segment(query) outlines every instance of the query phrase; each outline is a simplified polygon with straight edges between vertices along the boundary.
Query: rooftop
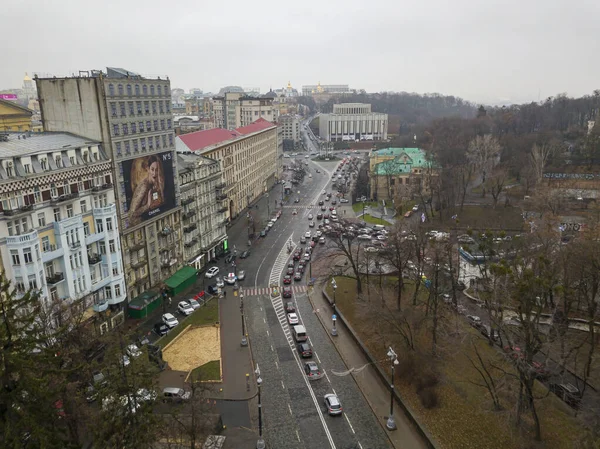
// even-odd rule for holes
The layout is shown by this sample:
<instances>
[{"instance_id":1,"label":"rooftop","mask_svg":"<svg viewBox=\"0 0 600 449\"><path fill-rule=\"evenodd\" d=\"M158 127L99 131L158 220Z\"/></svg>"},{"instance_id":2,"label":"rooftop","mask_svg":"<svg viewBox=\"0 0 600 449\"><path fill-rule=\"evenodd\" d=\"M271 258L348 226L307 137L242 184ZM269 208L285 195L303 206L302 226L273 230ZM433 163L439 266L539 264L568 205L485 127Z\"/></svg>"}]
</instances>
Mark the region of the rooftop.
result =
<instances>
[{"instance_id":1,"label":"rooftop","mask_svg":"<svg viewBox=\"0 0 600 449\"><path fill-rule=\"evenodd\" d=\"M277 125L262 118L260 118L249 125L235 129L242 135L246 135L265 130L271 128L275 127Z\"/></svg>"},{"instance_id":2,"label":"rooftop","mask_svg":"<svg viewBox=\"0 0 600 449\"><path fill-rule=\"evenodd\" d=\"M17 157L70 149L99 145L100 142L92 140L69 133L57 132L25 133L20 132L11 132L2 134L8 137L8 141L0 140L0 158Z\"/></svg>"},{"instance_id":3,"label":"rooftop","mask_svg":"<svg viewBox=\"0 0 600 449\"><path fill-rule=\"evenodd\" d=\"M378 150L372 151L371 157L378 156L399 156L405 154L412 159L416 157L420 157L425 158L426 156L425 152L418 148L385 148Z\"/></svg>"},{"instance_id":4,"label":"rooftop","mask_svg":"<svg viewBox=\"0 0 600 449\"><path fill-rule=\"evenodd\" d=\"M418 148L387 148L371 152L371 157L392 157L373 166L377 175L384 175L410 173L412 168L417 168L428 167L430 163L425 152Z\"/></svg>"}]
</instances>

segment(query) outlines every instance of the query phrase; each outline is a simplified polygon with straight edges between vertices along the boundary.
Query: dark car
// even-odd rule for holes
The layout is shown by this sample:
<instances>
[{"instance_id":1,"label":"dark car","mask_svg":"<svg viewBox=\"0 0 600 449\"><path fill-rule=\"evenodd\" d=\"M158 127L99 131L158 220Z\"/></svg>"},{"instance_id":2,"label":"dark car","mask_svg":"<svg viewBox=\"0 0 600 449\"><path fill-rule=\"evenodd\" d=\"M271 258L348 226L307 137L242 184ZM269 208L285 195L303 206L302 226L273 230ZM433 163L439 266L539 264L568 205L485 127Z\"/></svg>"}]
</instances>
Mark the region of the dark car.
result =
<instances>
[{"instance_id":1,"label":"dark car","mask_svg":"<svg viewBox=\"0 0 600 449\"><path fill-rule=\"evenodd\" d=\"M235 257L234 258L233 254L230 254L225 257L225 263L229 264L234 261Z\"/></svg>"},{"instance_id":2,"label":"dark car","mask_svg":"<svg viewBox=\"0 0 600 449\"><path fill-rule=\"evenodd\" d=\"M292 279L291 275L285 275L283 279L283 284L291 284L292 280Z\"/></svg>"},{"instance_id":3,"label":"dark car","mask_svg":"<svg viewBox=\"0 0 600 449\"><path fill-rule=\"evenodd\" d=\"M569 383L558 384L552 383L549 386L550 391L554 393L561 399L570 406L576 409L579 408L582 396L581 392L578 388L573 385Z\"/></svg>"},{"instance_id":4,"label":"dark car","mask_svg":"<svg viewBox=\"0 0 600 449\"><path fill-rule=\"evenodd\" d=\"M326 206L321 206L321 211L326 211L327 210Z\"/></svg>"},{"instance_id":5,"label":"dark car","mask_svg":"<svg viewBox=\"0 0 600 449\"><path fill-rule=\"evenodd\" d=\"M336 204L337 206L337 201L335 200L334 200L330 203L335 206Z\"/></svg>"},{"instance_id":6,"label":"dark car","mask_svg":"<svg viewBox=\"0 0 600 449\"><path fill-rule=\"evenodd\" d=\"M245 252L244 250L240 256L241 259L244 259L250 256L250 250L245 250Z\"/></svg>"},{"instance_id":7,"label":"dark car","mask_svg":"<svg viewBox=\"0 0 600 449\"><path fill-rule=\"evenodd\" d=\"M323 214L319 213L320 214L317 214L316 218L319 220L323 219Z\"/></svg>"},{"instance_id":8,"label":"dark car","mask_svg":"<svg viewBox=\"0 0 600 449\"><path fill-rule=\"evenodd\" d=\"M296 272L294 275L294 279L295 281L299 281L302 280L302 273L300 272Z\"/></svg>"},{"instance_id":9,"label":"dark car","mask_svg":"<svg viewBox=\"0 0 600 449\"><path fill-rule=\"evenodd\" d=\"M287 266L289 268L294 268L295 266L295 265L294 261L290 261Z\"/></svg>"},{"instance_id":10,"label":"dark car","mask_svg":"<svg viewBox=\"0 0 600 449\"><path fill-rule=\"evenodd\" d=\"M298 271L302 273L304 272L305 268L305 264L301 262L301 264L300 262L297 268L297 272Z\"/></svg>"},{"instance_id":11,"label":"dark car","mask_svg":"<svg viewBox=\"0 0 600 449\"><path fill-rule=\"evenodd\" d=\"M301 252L300 251L296 251L293 256L293 260L298 261L296 260L300 260L301 256Z\"/></svg>"},{"instance_id":12,"label":"dark car","mask_svg":"<svg viewBox=\"0 0 600 449\"><path fill-rule=\"evenodd\" d=\"M283 298L291 298L292 296L292 290L290 286L284 286L282 290L282 294Z\"/></svg>"},{"instance_id":13,"label":"dark car","mask_svg":"<svg viewBox=\"0 0 600 449\"><path fill-rule=\"evenodd\" d=\"M286 302L285 309L286 313L294 313L296 310L293 302L289 301L290 302Z\"/></svg>"},{"instance_id":14,"label":"dark car","mask_svg":"<svg viewBox=\"0 0 600 449\"><path fill-rule=\"evenodd\" d=\"M168 333L169 329L169 327L165 324L161 322L154 324L153 330L157 335L162 336Z\"/></svg>"},{"instance_id":15,"label":"dark car","mask_svg":"<svg viewBox=\"0 0 600 449\"><path fill-rule=\"evenodd\" d=\"M299 198L297 198L293 201L296 203L300 203L298 202L300 201Z\"/></svg>"},{"instance_id":16,"label":"dark car","mask_svg":"<svg viewBox=\"0 0 600 449\"><path fill-rule=\"evenodd\" d=\"M303 358L311 358L313 354L312 349L308 343L298 343L297 348L299 355Z\"/></svg>"},{"instance_id":17,"label":"dark car","mask_svg":"<svg viewBox=\"0 0 600 449\"><path fill-rule=\"evenodd\" d=\"M212 284L214 285L209 285L207 288L208 293L212 295L214 295L218 293L218 289L216 285L217 284Z\"/></svg>"},{"instance_id":18,"label":"dark car","mask_svg":"<svg viewBox=\"0 0 600 449\"><path fill-rule=\"evenodd\" d=\"M295 271L294 267L288 267L286 271L286 275L293 275Z\"/></svg>"},{"instance_id":19,"label":"dark car","mask_svg":"<svg viewBox=\"0 0 600 449\"><path fill-rule=\"evenodd\" d=\"M320 200L322 201L319 201L318 205L321 206L325 205L324 204L324 201Z\"/></svg>"},{"instance_id":20,"label":"dark car","mask_svg":"<svg viewBox=\"0 0 600 449\"><path fill-rule=\"evenodd\" d=\"M318 379L322 377L323 377L323 375L320 370L316 362L311 361L306 363L305 364L305 372L307 376L311 379Z\"/></svg>"},{"instance_id":21,"label":"dark car","mask_svg":"<svg viewBox=\"0 0 600 449\"><path fill-rule=\"evenodd\" d=\"M263 229L260 233L260 237L265 237L266 235L266 231L264 230Z\"/></svg>"},{"instance_id":22,"label":"dark car","mask_svg":"<svg viewBox=\"0 0 600 449\"><path fill-rule=\"evenodd\" d=\"M325 213L327 214L324 214L324 219L329 219L330 218L329 214Z\"/></svg>"}]
</instances>

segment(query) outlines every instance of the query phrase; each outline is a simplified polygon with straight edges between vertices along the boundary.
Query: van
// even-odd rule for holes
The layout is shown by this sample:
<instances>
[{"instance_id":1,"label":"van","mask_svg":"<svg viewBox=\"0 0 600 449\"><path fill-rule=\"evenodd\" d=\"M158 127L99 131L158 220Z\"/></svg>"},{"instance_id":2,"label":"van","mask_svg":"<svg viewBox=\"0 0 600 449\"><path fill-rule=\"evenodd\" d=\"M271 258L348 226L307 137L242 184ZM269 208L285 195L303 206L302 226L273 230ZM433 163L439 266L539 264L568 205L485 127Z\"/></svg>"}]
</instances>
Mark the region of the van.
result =
<instances>
[{"instance_id":1,"label":"van","mask_svg":"<svg viewBox=\"0 0 600 449\"><path fill-rule=\"evenodd\" d=\"M295 325L293 328L293 335L296 342L303 342L308 340L308 336L307 336L305 327L301 325Z\"/></svg>"},{"instance_id":2,"label":"van","mask_svg":"<svg viewBox=\"0 0 600 449\"><path fill-rule=\"evenodd\" d=\"M171 401L174 402L181 402L189 399L192 393L184 390L180 388L168 387L163 389L162 396L163 402Z\"/></svg>"}]
</instances>

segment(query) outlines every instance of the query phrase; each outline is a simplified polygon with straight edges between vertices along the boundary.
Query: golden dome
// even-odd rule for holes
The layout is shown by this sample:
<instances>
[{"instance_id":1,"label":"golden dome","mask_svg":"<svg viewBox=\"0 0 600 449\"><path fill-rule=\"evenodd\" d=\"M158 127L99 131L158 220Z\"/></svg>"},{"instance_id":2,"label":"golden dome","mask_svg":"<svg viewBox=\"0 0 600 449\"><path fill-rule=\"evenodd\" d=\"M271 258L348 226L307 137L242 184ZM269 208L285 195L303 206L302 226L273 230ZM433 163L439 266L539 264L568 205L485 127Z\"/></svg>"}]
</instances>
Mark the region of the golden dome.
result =
<instances>
[{"instance_id":1,"label":"golden dome","mask_svg":"<svg viewBox=\"0 0 600 449\"><path fill-rule=\"evenodd\" d=\"M32 81L32 80L28 75L26 71L24 79L22 80L27 81Z\"/></svg>"},{"instance_id":2,"label":"golden dome","mask_svg":"<svg viewBox=\"0 0 600 449\"><path fill-rule=\"evenodd\" d=\"M291 83L289 80L288 83L287 88L290 89L292 88Z\"/></svg>"}]
</instances>

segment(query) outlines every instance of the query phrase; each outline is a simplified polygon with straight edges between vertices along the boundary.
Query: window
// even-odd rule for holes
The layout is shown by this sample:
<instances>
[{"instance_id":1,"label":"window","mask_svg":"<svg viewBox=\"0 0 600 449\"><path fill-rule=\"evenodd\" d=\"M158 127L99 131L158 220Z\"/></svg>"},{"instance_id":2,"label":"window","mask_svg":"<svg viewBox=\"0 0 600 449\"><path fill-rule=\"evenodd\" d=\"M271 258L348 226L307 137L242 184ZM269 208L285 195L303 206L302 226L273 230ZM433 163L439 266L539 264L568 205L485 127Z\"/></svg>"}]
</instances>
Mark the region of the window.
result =
<instances>
[{"instance_id":1,"label":"window","mask_svg":"<svg viewBox=\"0 0 600 449\"><path fill-rule=\"evenodd\" d=\"M23 280L21 277L16 277L15 280L15 287L18 292L21 292L19 293L25 292L25 288Z\"/></svg>"},{"instance_id":2,"label":"window","mask_svg":"<svg viewBox=\"0 0 600 449\"><path fill-rule=\"evenodd\" d=\"M112 299L112 290L110 286L106 286L105 289L105 298L110 299Z\"/></svg>"},{"instance_id":3,"label":"window","mask_svg":"<svg viewBox=\"0 0 600 449\"><path fill-rule=\"evenodd\" d=\"M159 110L160 114L163 114L164 112L163 105L162 101L160 101L158 102L159 106Z\"/></svg>"},{"instance_id":4,"label":"window","mask_svg":"<svg viewBox=\"0 0 600 449\"><path fill-rule=\"evenodd\" d=\"M117 284L114 286L115 290L115 296L117 297L121 296L121 285L119 284Z\"/></svg>"},{"instance_id":5,"label":"window","mask_svg":"<svg viewBox=\"0 0 600 449\"><path fill-rule=\"evenodd\" d=\"M123 116L121 117L126 116L126 111L125 104L126 103L123 102L119 103L120 109L120 115Z\"/></svg>"},{"instance_id":6,"label":"window","mask_svg":"<svg viewBox=\"0 0 600 449\"><path fill-rule=\"evenodd\" d=\"M137 126L135 122L134 122L132 123L131 124L131 133L134 134L137 132L136 126L137 128Z\"/></svg>"},{"instance_id":7,"label":"window","mask_svg":"<svg viewBox=\"0 0 600 449\"><path fill-rule=\"evenodd\" d=\"M42 239L42 250L45 252L49 251L51 249L48 236L44 236Z\"/></svg>"},{"instance_id":8,"label":"window","mask_svg":"<svg viewBox=\"0 0 600 449\"><path fill-rule=\"evenodd\" d=\"M157 85L157 93L159 96L162 95L162 87L161 85ZM166 94L166 90L165 88L165 92Z\"/></svg>"},{"instance_id":9,"label":"window","mask_svg":"<svg viewBox=\"0 0 600 449\"><path fill-rule=\"evenodd\" d=\"M149 114L150 110L149 107L149 103L150 102L146 101L144 103L144 110L146 114Z\"/></svg>"},{"instance_id":10,"label":"window","mask_svg":"<svg viewBox=\"0 0 600 449\"><path fill-rule=\"evenodd\" d=\"M163 119L161 120L160 121L161 130L165 130L165 120Z\"/></svg>"},{"instance_id":11,"label":"window","mask_svg":"<svg viewBox=\"0 0 600 449\"><path fill-rule=\"evenodd\" d=\"M130 153L130 143L131 142L127 141L125 143L125 152L128 156Z\"/></svg>"},{"instance_id":12,"label":"window","mask_svg":"<svg viewBox=\"0 0 600 449\"><path fill-rule=\"evenodd\" d=\"M151 132L152 131L151 122L152 121L146 121L146 130L147 132Z\"/></svg>"},{"instance_id":13,"label":"window","mask_svg":"<svg viewBox=\"0 0 600 449\"><path fill-rule=\"evenodd\" d=\"M70 266L72 270L75 269L75 260L73 255L70 255L69 258L70 262Z\"/></svg>"},{"instance_id":14,"label":"window","mask_svg":"<svg viewBox=\"0 0 600 449\"><path fill-rule=\"evenodd\" d=\"M160 138L159 136L155 136L155 144L157 149L160 148Z\"/></svg>"},{"instance_id":15,"label":"window","mask_svg":"<svg viewBox=\"0 0 600 449\"><path fill-rule=\"evenodd\" d=\"M155 132L156 131L160 130L159 129L158 122L158 120L154 120L153 123Z\"/></svg>"},{"instance_id":16,"label":"window","mask_svg":"<svg viewBox=\"0 0 600 449\"><path fill-rule=\"evenodd\" d=\"M114 96L115 94L114 86L113 84L109 84L108 88L109 90L109 96Z\"/></svg>"},{"instance_id":17,"label":"window","mask_svg":"<svg viewBox=\"0 0 600 449\"><path fill-rule=\"evenodd\" d=\"M104 232L104 228L103 224L102 219L96 219L96 231L100 233L100 232Z\"/></svg>"},{"instance_id":18,"label":"window","mask_svg":"<svg viewBox=\"0 0 600 449\"><path fill-rule=\"evenodd\" d=\"M152 101L152 113L155 114L157 113L156 101Z\"/></svg>"},{"instance_id":19,"label":"window","mask_svg":"<svg viewBox=\"0 0 600 449\"><path fill-rule=\"evenodd\" d=\"M136 139L133 141L134 153L138 153L139 152L138 147L138 140Z\"/></svg>"},{"instance_id":20,"label":"window","mask_svg":"<svg viewBox=\"0 0 600 449\"><path fill-rule=\"evenodd\" d=\"M98 246L99 246L99 250L100 254L105 255L106 253L106 246L104 241L99 241Z\"/></svg>"},{"instance_id":21,"label":"window","mask_svg":"<svg viewBox=\"0 0 600 449\"><path fill-rule=\"evenodd\" d=\"M36 275L30 275L28 276L29 288L34 290L38 290Z\"/></svg>"},{"instance_id":22,"label":"window","mask_svg":"<svg viewBox=\"0 0 600 449\"><path fill-rule=\"evenodd\" d=\"M76 165L76 160L75 156L69 156L69 161L71 165L72 166Z\"/></svg>"},{"instance_id":23,"label":"window","mask_svg":"<svg viewBox=\"0 0 600 449\"><path fill-rule=\"evenodd\" d=\"M27 264L29 264L33 262L31 248L26 248L23 250L24 262Z\"/></svg>"},{"instance_id":24,"label":"window","mask_svg":"<svg viewBox=\"0 0 600 449\"><path fill-rule=\"evenodd\" d=\"M31 173L31 164L26 163L28 164L23 164L25 173L27 174Z\"/></svg>"},{"instance_id":25,"label":"window","mask_svg":"<svg viewBox=\"0 0 600 449\"><path fill-rule=\"evenodd\" d=\"M151 151L154 147L153 146L153 141L152 137L149 137L148 140L148 146Z\"/></svg>"},{"instance_id":26,"label":"window","mask_svg":"<svg viewBox=\"0 0 600 449\"><path fill-rule=\"evenodd\" d=\"M129 131L128 124L124 124L122 125L123 133L124 135L128 135L129 133Z\"/></svg>"},{"instance_id":27,"label":"window","mask_svg":"<svg viewBox=\"0 0 600 449\"><path fill-rule=\"evenodd\" d=\"M43 213L38 213L37 217L38 219L38 227L43 227L46 225L45 214L45 213L41 212Z\"/></svg>"},{"instance_id":28,"label":"window","mask_svg":"<svg viewBox=\"0 0 600 449\"><path fill-rule=\"evenodd\" d=\"M66 209L67 213L67 218L72 218L74 216L73 207L72 205L67 205Z\"/></svg>"},{"instance_id":29,"label":"window","mask_svg":"<svg viewBox=\"0 0 600 449\"><path fill-rule=\"evenodd\" d=\"M132 87L129 83L126 87L128 97L129 96L133 95L132 94Z\"/></svg>"},{"instance_id":30,"label":"window","mask_svg":"<svg viewBox=\"0 0 600 449\"><path fill-rule=\"evenodd\" d=\"M61 221L61 219L60 208L54 208L53 211L54 221L57 222Z\"/></svg>"},{"instance_id":31,"label":"window","mask_svg":"<svg viewBox=\"0 0 600 449\"><path fill-rule=\"evenodd\" d=\"M140 95L140 87L137 83L135 86L135 95L138 96Z\"/></svg>"},{"instance_id":32,"label":"window","mask_svg":"<svg viewBox=\"0 0 600 449\"><path fill-rule=\"evenodd\" d=\"M140 133L143 133L144 131L144 122L142 121L143 122L139 122L139 129Z\"/></svg>"},{"instance_id":33,"label":"window","mask_svg":"<svg viewBox=\"0 0 600 449\"><path fill-rule=\"evenodd\" d=\"M20 265L20 257L17 250L10 250L10 252L13 266L14 265Z\"/></svg>"},{"instance_id":34,"label":"window","mask_svg":"<svg viewBox=\"0 0 600 449\"><path fill-rule=\"evenodd\" d=\"M47 171L48 167L47 159L45 158L40 158L39 160L42 170Z\"/></svg>"},{"instance_id":35,"label":"window","mask_svg":"<svg viewBox=\"0 0 600 449\"><path fill-rule=\"evenodd\" d=\"M134 102L128 102L129 115L132 116L135 114L134 109Z\"/></svg>"},{"instance_id":36,"label":"window","mask_svg":"<svg viewBox=\"0 0 600 449\"><path fill-rule=\"evenodd\" d=\"M171 134L168 135L169 145L171 145L172 147L173 143L173 135Z\"/></svg>"},{"instance_id":37,"label":"window","mask_svg":"<svg viewBox=\"0 0 600 449\"><path fill-rule=\"evenodd\" d=\"M165 108L167 113L171 112L170 111L170 106L168 101L165 101Z\"/></svg>"},{"instance_id":38,"label":"window","mask_svg":"<svg viewBox=\"0 0 600 449\"><path fill-rule=\"evenodd\" d=\"M57 168L61 168L63 164L62 163L62 157L61 155L57 155L55 158L55 160Z\"/></svg>"},{"instance_id":39,"label":"window","mask_svg":"<svg viewBox=\"0 0 600 449\"><path fill-rule=\"evenodd\" d=\"M109 249L110 253L112 253L116 252L115 247L115 241L113 240L109 240Z\"/></svg>"},{"instance_id":40,"label":"window","mask_svg":"<svg viewBox=\"0 0 600 449\"><path fill-rule=\"evenodd\" d=\"M155 86L153 85L151 85L150 88L151 95L154 96L155 94Z\"/></svg>"},{"instance_id":41,"label":"window","mask_svg":"<svg viewBox=\"0 0 600 449\"><path fill-rule=\"evenodd\" d=\"M163 147L166 147L166 135L162 135L162 143Z\"/></svg>"},{"instance_id":42,"label":"window","mask_svg":"<svg viewBox=\"0 0 600 449\"><path fill-rule=\"evenodd\" d=\"M89 222L84 222L83 224L84 230L84 234L86 237L90 235L90 226Z\"/></svg>"},{"instance_id":43,"label":"window","mask_svg":"<svg viewBox=\"0 0 600 449\"><path fill-rule=\"evenodd\" d=\"M70 185L68 181L64 181L63 184L63 193L66 195L71 193L70 186Z\"/></svg>"},{"instance_id":44,"label":"window","mask_svg":"<svg viewBox=\"0 0 600 449\"><path fill-rule=\"evenodd\" d=\"M115 117L117 116L117 109L115 101L110 103L111 110L111 114L114 118Z\"/></svg>"},{"instance_id":45,"label":"window","mask_svg":"<svg viewBox=\"0 0 600 449\"><path fill-rule=\"evenodd\" d=\"M114 124L113 127L113 135L118 136L119 134L119 126L118 124Z\"/></svg>"},{"instance_id":46,"label":"window","mask_svg":"<svg viewBox=\"0 0 600 449\"><path fill-rule=\"evenodd\" d=\"M112 218L108 217L106 220L106 225L107 231L112 231L113 229Z\"/></svg>"},{"instance_id":47,"label":"window","mask_svg":"<svg viewBox=\"0 0 600 449\"><path fill-rule=\"evenodd\" d=\"M123 85L121 84L119 84L118 87L118 91L119 95L123 95L124 93Z\"/></svg>"},{"instance_id":48,"label":"window","mask_svg":"<svg viewBox=\"0 0 600 449\"><path fill-rule=\"evenodd\" d=\"M81 177L79 177L78 180L78 192L83 192L85 190L85 186L83 181Z\"/></svg>"},{"instance_id":49,"label":"window","mask_svg":"<svg viewBox=\"0 0 600 449\"><path fill-rule=\"evenodd\" d=\"M121 156L122 155L121 144L122 143L118 142L116 144L116 152L118 156Z\"/></svg>"},{"instance_id":50,"label":"window","mask_svg":"<svg viewBox=\"0 0 600 449\"><path fill-rule=\"evenodd\" d=\"M167 119L167 128L170 129L172 128L172 124L171 119Z\"/></svg>"},{"instance_id":51,"label":"window","mask_svg":"<svg viewBox=\"0 0 600 449\"><path fill-rule=\"evenodd\" d=\"M140 139L141 147L142 151L145 151L146 149L146 138L142 138Z\"/></svg>"}]
</instances>

